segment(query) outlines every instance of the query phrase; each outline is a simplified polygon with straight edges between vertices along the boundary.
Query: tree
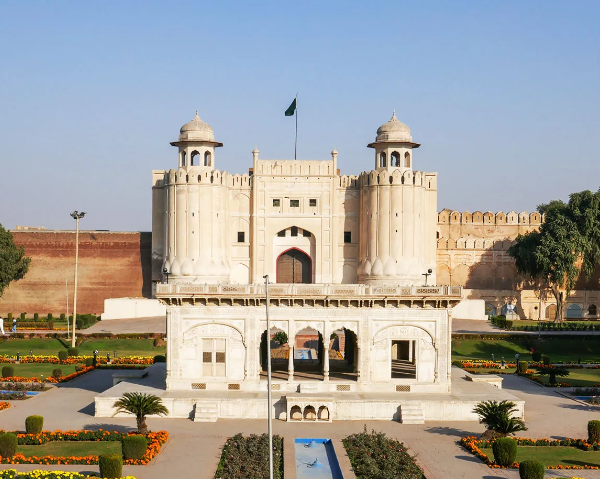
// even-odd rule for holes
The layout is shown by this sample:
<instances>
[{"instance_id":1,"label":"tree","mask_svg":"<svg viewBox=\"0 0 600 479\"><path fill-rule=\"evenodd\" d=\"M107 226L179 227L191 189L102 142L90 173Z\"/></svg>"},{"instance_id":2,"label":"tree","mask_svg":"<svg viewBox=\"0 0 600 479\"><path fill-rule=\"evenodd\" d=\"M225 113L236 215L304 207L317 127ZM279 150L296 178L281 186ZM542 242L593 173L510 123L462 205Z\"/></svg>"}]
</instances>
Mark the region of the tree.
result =
<instances>
[{"instance_id":1,"label":"tree","mask_svg":"<svg viewBox=\"0 0 600 479\"><path fill-rule=\"evenodd\" d=\"M584 277L589 277L597 266L600 258L600 190L595 193L588 191L571 194L568 204L558 200L538 206L538 210L545 218L539 230L518 236L515 242L508 250L508 254L513 257L519 274L526 276L539 285L539 289L550 289L556 301L556 314L555 321L562 321L564 317L564 301L583 272Z\"/></svg>"},{"instance_id":2,"label":"tree","mask_svg":"<svg viewBox=\"0 0 600 479\"><path fill-rule=\"evenodd\" d=\"M489 400L478 403L473 410L480 418L480 422L486 426L486 432L490 431L492 437L505 436L512 434L519 431L526 431L525 423L520 419L512 416L519 411L514 403L506 400L499 402L495 400L491 401Z\"/></svg>"},{"instance_id":3,"label":"tree","mask_svg":"<svg viewBox=\"0 0 600 479\"><path fill-rule=\"evenodd\" d=\"M12 281L20 279L27 273L31 258L25 256L23 246L17 247L14 243L12 234L0 224L0 298L4 290Z\"/></svg>"},{"instance_id":4,"label":"tree","mask_svg":"<svg viewBox=\"0 0 600 479\"><path fill-rule=\"evenodd\" d=\"M556 379L557 376L564 377L568 376L571 373L567 369L563 368L559 368L552 366L536 366L539 375L545 375L549 376L549 385L556 385L557 382Z\"/></svg>"},{"instance_id":5,"label":"tree","mask_svg":"<svg viewBox=\"0 0 600 479\"><path fill-rule=\"evenodd\" d=\"M279 331L274 334L272 339L277 342L281 345L286 343L288 342L288 338L287 334L283 331Z\"/></svg>"},{"instance_id":6,"label":"tree","mask_svg":"<svg viewBox=\"0 0 600 479\"><path fill-rule=\"evenodd\" d=\"M146 422L146 415L164 415L168 414L168 409L162 404L162 400L158 397L151 394L134 392L130 393L124 393L122 398L116 401L113 406L117 408L117 413L121 412L125 412L136 415L138 433L145 435L149 432Z\"/></svg>"}]
</instances>

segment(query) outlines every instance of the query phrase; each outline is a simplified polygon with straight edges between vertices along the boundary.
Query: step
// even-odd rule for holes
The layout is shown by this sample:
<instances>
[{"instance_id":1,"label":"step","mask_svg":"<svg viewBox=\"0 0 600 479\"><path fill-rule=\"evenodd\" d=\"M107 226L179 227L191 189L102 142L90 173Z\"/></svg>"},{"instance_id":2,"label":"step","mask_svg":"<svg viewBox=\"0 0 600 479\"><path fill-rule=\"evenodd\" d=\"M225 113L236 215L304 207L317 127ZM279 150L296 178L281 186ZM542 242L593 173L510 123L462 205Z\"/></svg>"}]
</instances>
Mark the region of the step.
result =
<instances>
[{"instance_id":1,"label":"step","mask_svg":"<svg viewBox=\"0 0 600 479\"><path fill-rule=\"evenodd\" d=\"M218 418L218 408L215 403L201 402L195 402L193 422L216 422Z\"/></svg>"},{"instance_id":2,"label":"step","mask_svg":"<svg viewBox=\"0 0 600 479\"><path fill-rule=\"evenodd\" d=\"M403 424L424 424L425 420L423 410L422 403L418 402L410 402L412 403L400 404L400 422Z\"/></svg>"}]
</instances>

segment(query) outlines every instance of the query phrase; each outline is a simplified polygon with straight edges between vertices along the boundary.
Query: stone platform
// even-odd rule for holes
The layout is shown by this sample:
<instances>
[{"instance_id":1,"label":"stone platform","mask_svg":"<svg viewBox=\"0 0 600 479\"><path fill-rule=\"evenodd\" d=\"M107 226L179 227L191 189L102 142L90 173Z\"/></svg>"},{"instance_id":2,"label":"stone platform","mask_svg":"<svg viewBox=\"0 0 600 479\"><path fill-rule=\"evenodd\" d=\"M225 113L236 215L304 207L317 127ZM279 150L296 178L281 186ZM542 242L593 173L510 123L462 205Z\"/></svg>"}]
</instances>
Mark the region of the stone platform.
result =
<instances>
[{"instance_id":1,"label":"stone platform","mask_svg":"<svg viewBox=\"0 0 600 479\"><path fill-rule=\"evenodd\" d=\"M472 411L476 404L485 400L510 400L517 405L520 417L524 417L524 401L489 383L471 381L468 373L461 369L452 367L452 394L425 394L404 392L400 391L396 393L332 392L325 395L320 393L287 392L273 391L274 418L286 421L386 420L393 420L405 423L422 423L426 421L477 421L478 417ZM146 369L146 378L125 380L95 397L95 417L125 416L124 412L117 414L112 404L126 392L144 392L159 396L169 411L169 417L190 419L200 422L213 422L220 418L237 419L259 419L267 417L267 392L179 390L165 390L166 364L156 364Z\"/></svg>"}]
</instances>

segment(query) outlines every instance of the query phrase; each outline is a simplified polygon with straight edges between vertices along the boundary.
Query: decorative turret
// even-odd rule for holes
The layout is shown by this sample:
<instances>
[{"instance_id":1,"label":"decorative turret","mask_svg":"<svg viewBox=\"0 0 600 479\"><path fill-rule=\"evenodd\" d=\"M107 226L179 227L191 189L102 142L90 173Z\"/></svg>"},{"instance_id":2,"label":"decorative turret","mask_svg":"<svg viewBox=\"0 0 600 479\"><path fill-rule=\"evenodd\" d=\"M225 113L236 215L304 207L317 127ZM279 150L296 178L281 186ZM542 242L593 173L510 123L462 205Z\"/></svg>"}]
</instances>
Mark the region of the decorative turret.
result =
<instances>
[{"instance_id":1,"label":"decorative turret","mask_svg":"<svg viewBox=\"0 0 600 479\"><path fill-rule=\"evenodd\" d=\"M413 142L410 130L408 126L398 120L394 110L392 118L389 121L378 128L375 142L369 144L368 147L375 149L375 170L378 171L384 169L391 172L399 169L402 173L406 170L412 169L412 149L421 145Z\"/></svg>"},{"instance_id":2,"label":"decorative turret","mask_svg":"<svg viewBox=\"0 0 600 479\"><path fill-rule=\"evenodd\" d=\"M362 173L359 180L361 189L360 245L358 275L359 282L370 284L385 284L418 285L424 283L425 275L431 275L429 283L435 285L437 206L437 173L426 173L412 170L412 149L421 145L412 142L410 130L406 125L398 121L394 112L392 119L378 129L376 141L368 145L376 150L376 167L374 171Z\"/></svg>"},{"instance_id":3,"label":"decorative turret","mask_svg":"<svg viewBox=\"0 0 600 479\"><path fill-rule=\"evenodd\" d=\"M214 148L223 146L223 144L214 140L214 132L210 125L201 120L196 109L195 117L190 121L181 127L178 141L170 144L179 148L179 167L187 169L190 167L198 167L214 169Z\"/></svg>"}]
</instances>

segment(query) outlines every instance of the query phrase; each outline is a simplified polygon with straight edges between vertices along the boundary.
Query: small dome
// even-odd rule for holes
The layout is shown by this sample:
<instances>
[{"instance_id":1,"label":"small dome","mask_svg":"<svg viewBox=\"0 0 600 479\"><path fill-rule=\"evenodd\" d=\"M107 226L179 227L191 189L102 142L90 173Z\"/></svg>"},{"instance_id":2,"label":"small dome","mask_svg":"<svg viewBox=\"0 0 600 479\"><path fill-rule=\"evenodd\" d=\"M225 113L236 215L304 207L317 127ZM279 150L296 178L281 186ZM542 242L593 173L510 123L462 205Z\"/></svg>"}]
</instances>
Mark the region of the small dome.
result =
<instances>
[{"instance_id":1,"label":"small dome","mask_svg":"<svg viewBox=\"0 0 600 479\"><path fill-rule=\"evenodd\" d=\"M190 121L181 127L179 138L180 141L190 140L201 141L209 141L214 142L214 132L210 125L201 120L197 111L195 117Z\"/></svg>"},{"instance_id":2,"label":"small dome","mask_svg":"<svg viewBox=\"0 0 600 479\"><path fill-rule=\"evenodd\" d=\"M395 109L393 115L389 121L378 128L377 133L376 142L412 142L411 132L408 126L398 120L395 114Z\"/></svg>"}]
</instances>

